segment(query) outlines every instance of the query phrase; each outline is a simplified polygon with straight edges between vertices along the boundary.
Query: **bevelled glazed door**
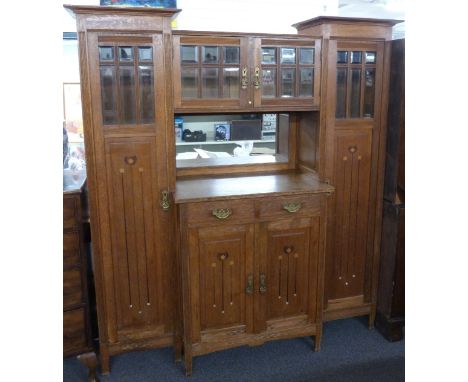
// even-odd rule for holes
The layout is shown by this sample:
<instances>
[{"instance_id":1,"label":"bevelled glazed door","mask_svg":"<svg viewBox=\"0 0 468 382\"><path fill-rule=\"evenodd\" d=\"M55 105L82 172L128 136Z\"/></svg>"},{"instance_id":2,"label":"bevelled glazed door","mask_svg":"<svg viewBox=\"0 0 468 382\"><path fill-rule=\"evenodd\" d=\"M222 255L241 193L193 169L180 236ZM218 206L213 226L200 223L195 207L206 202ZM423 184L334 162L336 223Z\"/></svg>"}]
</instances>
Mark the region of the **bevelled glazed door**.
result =
<instances>
[{"instance_id":1,"label":"bevelled glazed door","mask_svg":"<svg viewBox=\"0 0 468 382\"><path fill-rule=\"evenodd\" d=\"M165 99L164 51L162 47L162 36L157 34L127 35L117 35L89 33L91 87L93 107L94 143L102 148L96 151L97 175L101 194L100 205L100 238L102 247L108 326L109 343L123 343L143 338L159 340L167 334L167 342L170 343L173 324L171 302L167 298L170 288L170 278L164 272L171 267L170 213L166 197L169 186L167 171Z\"/></svg>"},{"instance_id":2,"label":"bevelled glazed door","mask_svg":"<svg viewBox=\"0 0 468 382\"><path fill-rule=\"evenodd\" d=\"M376 216L377 170L382 111L381 98L383 79L384 53L384 42L361 42L331 41L329 48L329 60L330 112L327 122L329 127L327 140L332 148L327 156L326 165L326 176L335 188L335 192L331 199L329 211L329 223L326 268L326 300L328 300L328 311L338 311L344 307L363 306L372 302L373 279L378 272L374 269L375 259L373 245Z\"/></svg>"},{"instance_id":3,"label":"bevelled glazed door","mask_svg":"<svg viewBox=\"0 0 468 382\"><path fill-rule=\"evenodd\" d=\"M249 104L247 98L249 89L248 84L248 38L230 37L174 36L174 90L175 108L194 109L206 109L212 111L217 108L228 108L232 109L245 107Z\"/></svg>"},{"instance_id":4,"label":"bevelled glazed door","mask_svg":"<svg viewBox=\"0 0 468 382\"><path fill-rule=\"evenodd\" d=\"M315 107L319 106L320 72L320 40L296 39L275 40L265 39L255 39L256 54L255 59L255 65L253 69L253 80L255 107L281 106L294 107Z\"/></svg>"}]
</instances>

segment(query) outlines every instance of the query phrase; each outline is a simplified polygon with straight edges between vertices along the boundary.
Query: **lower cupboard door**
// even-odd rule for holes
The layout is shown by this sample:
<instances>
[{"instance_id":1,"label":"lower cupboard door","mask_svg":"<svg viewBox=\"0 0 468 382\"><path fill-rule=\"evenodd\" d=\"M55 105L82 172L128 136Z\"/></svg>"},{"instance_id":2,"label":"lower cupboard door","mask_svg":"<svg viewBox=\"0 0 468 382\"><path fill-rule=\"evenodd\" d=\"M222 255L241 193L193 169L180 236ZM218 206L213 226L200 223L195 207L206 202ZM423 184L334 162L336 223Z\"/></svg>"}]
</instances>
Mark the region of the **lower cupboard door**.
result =
<instances>
[{"instance_id":1,"label":"lower cupboard door","mask_svg":"<svg viewBox=\"0 0 468 382\"><path fill-rule=\"evenodd\" d=\"M319 227L319 217L287 221L279 221L263 224L261 229L259 250L261 254L259 278L259 303L260 307L255 330L267 329L268 321L284 318L290 319L295 316L300 316L310 322L314 322L316 315L316 305L318 282Z\"/></svg>"},{"instance_id":2,"label":"lower cupboard door","mask_svg":"<svg viewBox=\"0 0 468 382\"><path fill-rule=\"evenodd\" d=\"M189 272L190 276L192 307L198 306L200 309L192 309L193 329L193 341L200 340L200 334L212 332L222 335L224 328L241 332L250 332L252 328L252 293L247 292L248 288L248 278L253 279L252 273L253 263L253 227L249 225L241 225L237 226L216 227L192 229L190 248L191 255Z\"/></svg>"}]
</instances>

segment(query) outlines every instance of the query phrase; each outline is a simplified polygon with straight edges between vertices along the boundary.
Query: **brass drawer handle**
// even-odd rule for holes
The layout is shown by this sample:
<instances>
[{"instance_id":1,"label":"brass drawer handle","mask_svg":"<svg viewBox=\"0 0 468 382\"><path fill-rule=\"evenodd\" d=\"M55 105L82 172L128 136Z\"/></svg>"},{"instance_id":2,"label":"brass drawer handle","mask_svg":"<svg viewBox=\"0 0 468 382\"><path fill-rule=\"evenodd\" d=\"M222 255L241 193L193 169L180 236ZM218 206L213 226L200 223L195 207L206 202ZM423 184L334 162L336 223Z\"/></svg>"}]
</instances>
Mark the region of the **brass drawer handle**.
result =
<instances>
[{"instance_id":1,"label":"brass drawer handle","mask_svg":"<svg viewBox=\"0 0 468 382\"><path fill-rule=\"evenodd\" d=\"M246 291L245 289L246 294L252 295L254 291L253 279L253 275L251 274L250 273L247 277L247 282Z\"/></svg>"},{"instance_id":2,"label":"brass drawer handle","mask_svg":"<svg viewBox=\"0 0 468 382\"><path fill-rule=\"evenodd\" d=\"M283 209L291 213L294 213L299 211L301 207L301 203L287 203L283 204Z\"/></svg>"},{"instance_id":3,"label":"brass drawer handle","mask_svg":"<svg viewBox=\"0 0 468 382\"><path fill-rule=\"evenodd\" d=\"M225 219L229 217L232 214L232 210L228 208L224 208L226 209L216 209L212 210L212 215L219 219Z\"/></svg>"},{"instance_id":4,"label":"brass drawer handle","mask_svg":"<svg viewBox=\"0 0 468 382\"><path fill-rule=\"evenodd\" d=\"M259 288L259 292L262 294L266 293L267 290L266 285L266 275L264 273L260 273L259 281L260 285Z\"/></svg>"}]
</instances>

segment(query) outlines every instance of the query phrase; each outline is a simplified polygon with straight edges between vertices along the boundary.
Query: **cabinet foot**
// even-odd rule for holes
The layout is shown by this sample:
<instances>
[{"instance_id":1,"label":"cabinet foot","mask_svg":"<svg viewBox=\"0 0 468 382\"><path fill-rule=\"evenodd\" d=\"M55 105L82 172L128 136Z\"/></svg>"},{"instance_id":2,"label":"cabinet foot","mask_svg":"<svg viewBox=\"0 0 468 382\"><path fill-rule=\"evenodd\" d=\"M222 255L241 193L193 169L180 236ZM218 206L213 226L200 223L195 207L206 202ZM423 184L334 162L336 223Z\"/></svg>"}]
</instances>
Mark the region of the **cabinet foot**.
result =
<instances>
[{"instance_id":1,"label":"cabinet foot","mask_svg":"<svg viewBox=\"0 0 468 382\"><path fill-rule=\"evenodd\" d=\"M180 340L176 339L175 342L174 348L174 352L175 362L181 362L182 360L183 342Z\"/></svg>"},{"instance_id":2,"label":"cabinet foot","mask_svg":"<svg viewBox=\"0 0 468 382\"><path fill-rule=\"evenodd\" d=\"M88 368L88 377L87 381L90 382L99 382L99 379L96 374L97 360L97 358L95 352L90 352L78 356L78 360L84 365Z\"/></svg>"},{"instance_id":3,"label":"cabinet foot","mask_svg":"<svg viewBox=\"0 0 468 382\"><path fill-rule=\"evenodd\" d=\"M191 350L191 346L184 346L184 360L185 372L186 376L191 376L192 374L192 359L193 359Z\"/></svg>"},{"instance_id":4,"label":"cabinet foot","mask_svg":"<svg viewBox=\"0 0 468 382\"><path fill-rule=\"evenodd\" d=\"M369 319L368 326L369 330L373 330L375 326L375 320L376 312L374 309L369 315Z\"/></svg>"},{"instance_id":5,"label":"cabinet foot","mask_svg":"<svg viewBox=\"0 0 468 382\"><path fill-rule=\"evenodd\" d=\"M319 353L321 346L322 328L318 328L316 333L314 337L314 351Z\"/></svg>"},{"instance_id":6,"label":"cabinet foot","mask_svg":"<svg viewBox=\"0 0 468 382\"><path fill-rule=\"evenodd\" d=\"M101 346L100 349L100 355L101 371L102 375L108 375L110 372L110 357L109 352L106 346Z\"/></svg>"}]
</instances>

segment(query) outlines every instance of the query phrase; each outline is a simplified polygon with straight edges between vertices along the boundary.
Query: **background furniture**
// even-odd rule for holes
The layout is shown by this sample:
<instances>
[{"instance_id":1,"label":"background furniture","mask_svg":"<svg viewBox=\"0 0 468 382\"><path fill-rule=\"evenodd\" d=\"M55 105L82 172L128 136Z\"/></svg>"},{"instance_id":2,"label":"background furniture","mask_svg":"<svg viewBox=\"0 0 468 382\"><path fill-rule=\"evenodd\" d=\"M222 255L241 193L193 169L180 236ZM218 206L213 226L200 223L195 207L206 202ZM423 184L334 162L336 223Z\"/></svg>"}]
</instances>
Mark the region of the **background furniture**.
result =
<instances>
[{"instance_id":1,"label":"background furniture","mask_svg":"<svg viewBox=\"0 0 468 382\"><path fill-rule=\"evenodd\" d=\"M90 309L87 284L87 262L86 251L83 236L83 212L82 207L83 185L75 190L68 191L64 191L63 196L63 308L64 312L63 321L63 349L64 357L80 354L92 351L92 342L90 318Z\"/></svg>"},{"instance_id":2,"label":"background furniture","mask_svg":"<svg viewBox=\"0 0 468 382\"><path fill-rule=\"evenodd\" d=\"M377 307L376 325L380 332L390 341L402 340L403 334L405 307L405 173L405 141L404 137L405 123L405 40L393 40L392 45L392 56L390 78L389 107L388 120L388 133L386 151L386 163L384 193L383 222L382 234L380 274Z\"/></svg>"}]
</instances>

